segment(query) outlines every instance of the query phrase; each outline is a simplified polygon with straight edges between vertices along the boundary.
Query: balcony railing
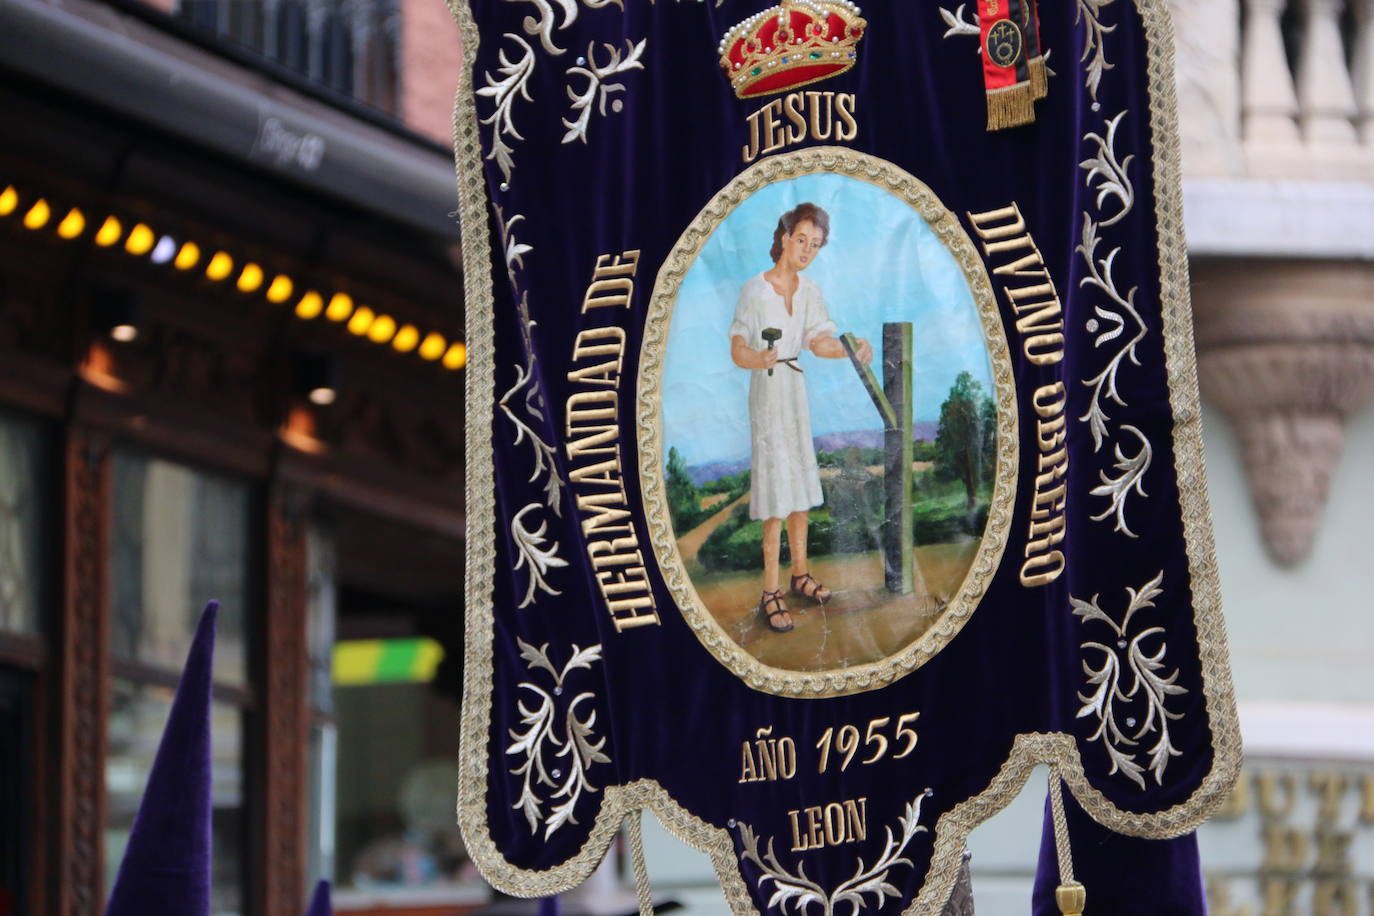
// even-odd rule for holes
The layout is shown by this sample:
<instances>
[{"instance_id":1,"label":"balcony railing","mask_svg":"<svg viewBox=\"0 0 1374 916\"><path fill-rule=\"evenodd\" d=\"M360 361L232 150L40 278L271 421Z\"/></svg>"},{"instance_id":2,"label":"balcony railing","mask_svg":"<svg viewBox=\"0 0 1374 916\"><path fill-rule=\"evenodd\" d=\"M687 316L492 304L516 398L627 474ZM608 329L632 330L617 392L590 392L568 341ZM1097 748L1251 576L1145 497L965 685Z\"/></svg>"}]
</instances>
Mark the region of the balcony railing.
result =
<instances>
[{"instance_id":1,"label":"balcony railing","mask_svg":"<svg viewBox=\"0 0 1374 916\"><path fill-rule=\"evenodd\" d=\"M1374 0L1171 0L1179 48L1178 65L1186 151L1185 168L1192 176L1308 180L1368 181L1374 160Z\"/></svg>"},{"instance_id":2,"label":"balcony railing","mask_svg":"<svg viewBox=\"0 0 1374 916\"><path fill-rule=\"evenodd\" d=\"M176 13L192 26L251 52L325 89L391 115L400 115L399 78L399 13L397 0L179 0Z\"/></svg>"}]
</instances>

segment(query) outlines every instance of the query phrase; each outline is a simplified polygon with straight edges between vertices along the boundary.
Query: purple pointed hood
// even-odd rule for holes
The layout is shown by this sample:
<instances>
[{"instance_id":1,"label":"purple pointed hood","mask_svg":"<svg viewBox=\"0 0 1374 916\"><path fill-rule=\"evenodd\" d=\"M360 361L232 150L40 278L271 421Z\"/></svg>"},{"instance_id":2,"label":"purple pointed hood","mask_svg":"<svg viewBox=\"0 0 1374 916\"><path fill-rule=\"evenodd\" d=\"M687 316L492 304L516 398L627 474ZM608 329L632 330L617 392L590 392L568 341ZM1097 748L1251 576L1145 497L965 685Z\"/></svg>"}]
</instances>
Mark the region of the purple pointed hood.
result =
<instances>
[{"instance_id":1,"label":"purple pointed hood","mask_svg":"<svg viewBox=\"0 0 1374 916\"><path fill-rule=\"evenodd\" d=\"M213 658L218 602L212 601L206 608L197 628L109 901L105 916L145 916L152 913L174 913L178 916L209 916L211 889L211 751L210 710L213 675Z\"/></svg>"},{"instance_id":2,"label":"purple pointed hood","mask_svg":"<svg viewBox=\"0 0 1374 916\"><path fill-rule=\"evenodd\" d=\"M321 879L316 885L306 916L332 916L331 893L330 882Z\"/></svg>"}]
</instances>

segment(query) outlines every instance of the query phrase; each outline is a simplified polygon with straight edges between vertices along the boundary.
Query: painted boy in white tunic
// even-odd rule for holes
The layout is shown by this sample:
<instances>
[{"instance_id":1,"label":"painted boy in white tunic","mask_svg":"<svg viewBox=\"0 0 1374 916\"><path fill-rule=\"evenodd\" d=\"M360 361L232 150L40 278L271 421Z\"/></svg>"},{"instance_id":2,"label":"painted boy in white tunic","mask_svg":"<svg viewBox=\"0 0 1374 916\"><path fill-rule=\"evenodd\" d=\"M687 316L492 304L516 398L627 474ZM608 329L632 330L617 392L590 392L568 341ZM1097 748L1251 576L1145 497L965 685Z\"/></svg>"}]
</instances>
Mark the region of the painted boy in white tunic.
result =
<instances>
[{"instance_id":1,"label":"painted boy in white tunic","mask_svg":"<svg viewBox=\"0 0 1374 916\"><path fill-rule=\"evenodd\" d=\"M749 402L752 441L750 517L763 520L763 589L758 611L769 628L782 633L794 628L780 585L779 565L782 523L786 519L791 559L790 591L803 598L823 604L832 592L810 575L807 557L808 511L824 502L812 435L804 373L796 360L804 348L819 357L839 359L847 356L816 283L800 275L829 239L829 215L813 203L804 203L780 217L770 253L775 266L744 283L730 331L732 361L739 367L751 371ZM871 344L860 338L856 355L867 364L872 358ZM770 345L764 330L781 333Z\"/></svg>"}]
</instances>

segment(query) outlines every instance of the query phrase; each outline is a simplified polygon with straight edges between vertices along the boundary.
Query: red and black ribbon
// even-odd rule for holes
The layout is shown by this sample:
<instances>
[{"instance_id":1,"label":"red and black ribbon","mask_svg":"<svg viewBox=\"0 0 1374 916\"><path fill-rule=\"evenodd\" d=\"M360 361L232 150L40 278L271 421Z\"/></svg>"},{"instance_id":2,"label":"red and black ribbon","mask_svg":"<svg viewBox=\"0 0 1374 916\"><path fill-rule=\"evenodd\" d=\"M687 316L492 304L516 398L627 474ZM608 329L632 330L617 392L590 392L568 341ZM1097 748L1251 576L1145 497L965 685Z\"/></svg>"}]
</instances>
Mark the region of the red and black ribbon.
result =
<instances>
[{"instance_id":1,"label":"red and black ribbon","mask_svg":"<svg viewBox=\"0 0 1374 916\"><path fill-rule=\"evenodd\" d=\"M988 109L988 130L996 130L1033 123L1035 119L1034 102L1047 94L1047 75L1041 48L1036 0L978 0L984 75Z\"/></svg>"}]
</instances>

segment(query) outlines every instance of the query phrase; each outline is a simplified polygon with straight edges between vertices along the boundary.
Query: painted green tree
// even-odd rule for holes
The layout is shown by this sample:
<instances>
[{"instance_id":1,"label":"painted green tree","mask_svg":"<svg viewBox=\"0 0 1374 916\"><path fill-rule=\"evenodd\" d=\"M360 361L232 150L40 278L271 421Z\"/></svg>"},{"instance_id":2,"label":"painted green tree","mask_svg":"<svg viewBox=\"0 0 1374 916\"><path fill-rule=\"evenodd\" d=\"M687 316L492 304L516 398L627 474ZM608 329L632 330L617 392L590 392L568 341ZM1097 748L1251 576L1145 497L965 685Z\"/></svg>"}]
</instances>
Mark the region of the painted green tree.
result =
<instances>
[{"instance_id":1,"label":"painted green tree","mask_svg":"<svg viewBox=\"0 0 1374 916\"><path fill-rule=\"evenodd\" d=\"M670 447L666 471L666 486L669 508L675 530L682 534L684 524L693 525L698 521L698 496L697 489L691 479L684 459L675 447Z\"/></svg>"},{"instance_id":2,"label":"painted green tree","mask_svg":"<svg viewBox=\"0 0 1374 916\"><path fill-rule=\"evenodd\" d=\"M980 383L968 371L959 373L941 409L935 445L935 473L943 479L960 481L965 489L967 511L975 508L979 484L990 478L992 470L995 428L995 409Z\"/></svg>"}]
</instances>

